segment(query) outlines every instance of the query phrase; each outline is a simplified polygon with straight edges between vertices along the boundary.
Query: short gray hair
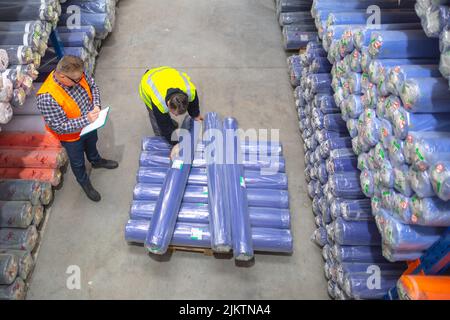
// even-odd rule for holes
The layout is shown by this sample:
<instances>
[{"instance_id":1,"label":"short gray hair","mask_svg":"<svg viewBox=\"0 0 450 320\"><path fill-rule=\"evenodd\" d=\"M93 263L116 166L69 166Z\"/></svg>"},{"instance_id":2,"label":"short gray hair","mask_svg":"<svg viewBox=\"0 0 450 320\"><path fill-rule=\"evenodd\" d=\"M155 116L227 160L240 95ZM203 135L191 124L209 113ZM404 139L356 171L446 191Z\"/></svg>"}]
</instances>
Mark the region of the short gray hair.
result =
<instances>
[{"instance_id":1,"label":"short gray hair","mask_svg":"<svg viewBox=\"0 0 450 320\"><path fill-rule=\"evenodd\" d=\"M84 70L84 63L82 59L76 56L68 55L66 55L61 58L56 67L56 71L59 72L66 74L67 73L71 73L79 71L79 72L83 72Z\"/></svg>"}]
</instances>

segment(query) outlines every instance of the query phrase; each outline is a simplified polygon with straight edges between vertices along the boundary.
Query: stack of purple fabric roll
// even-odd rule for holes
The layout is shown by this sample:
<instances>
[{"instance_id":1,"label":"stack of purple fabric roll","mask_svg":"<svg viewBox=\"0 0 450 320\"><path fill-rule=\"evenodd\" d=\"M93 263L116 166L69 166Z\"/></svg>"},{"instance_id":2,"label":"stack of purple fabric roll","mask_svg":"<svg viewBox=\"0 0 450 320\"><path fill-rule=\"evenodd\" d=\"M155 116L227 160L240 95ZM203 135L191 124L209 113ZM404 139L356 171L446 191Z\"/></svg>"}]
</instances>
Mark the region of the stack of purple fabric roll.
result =
<instances>
[{"instance_id":1,"label":"stack of purple fabric roll","mask_svg":"<svg viewBox=\"0 0 450 320\"><path fill-rule=\"evenodd\" d=\"M176 210L176 223L172 231L167 236L172 246L211 248L215 252L233 252L236 259L245 261L253 258L253 251L288 253L293 252L293 246L290 223L287 177L284 171L284 161L281 144L274 141L241 141L234 139L235 147L231 153L241 160L232 163L219 161L217 157L210 159L211 142L209 128L221 132L237 130L237 121L232 118L225 118L223 125L218 115L214 113L208 113L205 118L203 137L196 143L193 162L185 186L177 185L172 187L182 195L180 206ZM137 243L144 243L159 202L176 201L172 198L166 197L167 189L163 185L167 184L168 172L185 165L178 166L176 160L171 161L169 156L171 147L162 137L147 137L143 139L137 181L133 194L133 201L130 211L130 219L125 228L125 237L128 242ZM166 252L167 248L163 250L151 252L162 254ZM263 171L271 167L278 169L273 171Z\"/></svg>"}]
</instances>

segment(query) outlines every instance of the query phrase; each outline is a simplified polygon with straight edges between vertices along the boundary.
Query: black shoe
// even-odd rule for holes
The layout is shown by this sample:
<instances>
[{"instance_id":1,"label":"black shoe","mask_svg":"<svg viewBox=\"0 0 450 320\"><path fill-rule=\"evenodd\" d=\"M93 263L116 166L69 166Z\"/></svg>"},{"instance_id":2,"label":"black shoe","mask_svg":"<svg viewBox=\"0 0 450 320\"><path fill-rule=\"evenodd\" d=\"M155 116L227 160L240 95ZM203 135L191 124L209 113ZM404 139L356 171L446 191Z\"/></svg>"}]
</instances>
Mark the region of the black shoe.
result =
<instances>
[{"instance_id":1,"label":"black shoe","mask_svg":"<svg viewBox=\"0 0 450 320\"><path fill-rule=\"evenodd\" d=\"M102 158L99 162L95 163L92 163L92 167L95 168L99 168L114 169L118 167L119 166L118 162L111 160L107 160Z\"/></svg>"},{"instance_id":2,"label":"black shoe","mask_svg":"<svg viewBox=\"0 0 450 320\"><path fill-rule=\"evenodd\" d=\"M81 185L88 198L92 200L92 201L99 202L101 199L101 195L95 190L90 181L89 181L83 185Z\"/></svg>"}]
</instances>

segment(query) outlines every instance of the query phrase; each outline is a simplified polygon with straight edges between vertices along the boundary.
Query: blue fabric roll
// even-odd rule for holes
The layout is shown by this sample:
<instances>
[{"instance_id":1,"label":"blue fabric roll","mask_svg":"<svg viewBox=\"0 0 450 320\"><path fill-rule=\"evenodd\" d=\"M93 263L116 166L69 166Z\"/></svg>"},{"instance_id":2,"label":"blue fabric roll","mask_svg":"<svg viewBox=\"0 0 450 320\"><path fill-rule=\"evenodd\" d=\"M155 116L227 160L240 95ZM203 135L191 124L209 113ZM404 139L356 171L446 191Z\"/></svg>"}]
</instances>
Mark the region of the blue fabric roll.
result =
<instances>
[{"instance_id":1,"label":"blue fabric roll","mask_svg":"<svg viewBox=\"0 0 450 320\"><path fill-rule=\"evenodd\" d=\"M386 210L380 209L376 217L377 224L382 235L384 243L394 250L416 252L426 250L434 244L440 238L442 233L445 229L442 228L411 225L401 223L398 219L391 215Z\"/></svg>"},{"instance_id":2,"label":"blue fabric roll","mask_svg":"<svg viewBox=\"0 0 450 320\"><path fill-rule=\"evenodd\" d=\"M423 198L413 197L411 201L412 219L413 223L424 226L445 227L450 226L450 203L442 200L436 197L430 198Z\"/></svg>"},{"instance_id":3,"label":"blue fabric roll","mask_svg":"<svg viewBox=\"0 0 450 320\"><path fill-rule=\"evenodd\" d=\"M248 198L250 206L282 208L289 208L288 192L283 190L269 189L248 189ZM135 186L133 194L134 200L146 200L155 201L158 197L161 191L161 184L155 184L139 183ZM208 188L204 186L194 186L188 185L184 193L183 202L192 203L208 203Z\"/></svg>"},{"instance_id":4,"label":"blue fabric roll","mask_svg":"<svg viewBox=\"0 0 450 320\"><path fill-rule=\"evenodd\" d=\"M351 142L351 138L347 137L341 137L343 138L339 138L329 139L321 143L319 147L320 149L320 153L321 157L325 159L329 157L331 151L337 149L347 148L351 148L352 147Z\"/></svg>"},{"instance_id":5,"label":"blue fabric roll","mask_svg":"<svg viewBox=\"0 0 450 320\"><path fill-rule=\"evenodd\" d=\"M378 262L385 262L386 260L383 256L382 252L380 247L368 246L342 246L338 244L335 244L332 249L333 256L337 261L341 263L346 262L363 262L367 263Z\"/></svg>"},{"instance_id":6,"label":"blue fabric roll","mask_svg":"<svg viewBox=\"0 0 450 320\"><path fill-rule=\"evenodd\" d=\"M156 203L153 217L145 241L145 247L151 252L155 254L164 254L167 250L174 231L177 217L183 198L186 188L197 141L198 133L200 128L197 121L191 120L190 134L181 137L182 141L180 142L182 155L175 157L169 169L162 185L161 190Z\"/></svg>"},{"instance_id":7,"label":"blue fabric roll","mask_svg":"<svg viewBox=\"0 0 450 320\"><path fill-rule=\"evenodd\" d=\"M371 278L373 275L373 271L368 273L347 273L345 277L345 285L344 285L346 294L351 297L357 299L383 299L389 290L396 285L399 275L388 275L382 274L379 278L379 286L372 283ZM371 286L367 286L370 282Z\"/></svg>"},{"instance_id":8,"label":"blue fabric roll","mask_svg":"<svg viewBox=\"0 0 450 320\"><path fill-rule=\"evenodd\" d=\"M371 40L371 44L367 47L372 58L384 59L407 58L433 58L439 56L439 43L438 39L428 38L422 30L403 30L399 31L377 31L372 33ZM414 22L413 20L409 20L409 22ZM383 13L382 17L386 15Z\"/></svg>"},{"instance_id":9,"label":"blue fabric roll","mask_svg":"<svg viewBox=\"0 0 450 320\"><path fill-rule=\"evenodd\" d=\"M394 112L393 121L392 120L394 134L396 138L404 140L407 136L409 131L450 131L450 114L423 114L411 113L401 108Z\"/></svg>"},{"instance_id":10,"label":"blue fabric roll","mask_svg":"<svg viewBox=\"0 0 450 320\"><path fill-rule=\"evenodd\" d=\"M440 160L435 162L433 166L430 168L431 172L431 182L434 190L438 197L447 202L450 198L450 177L449 175L450 161L444 160Z\"/></svg>"},{"instance_id":11,"label":"blue fabric roll","mask_svg":"<svg viewBox=\"0 0 450 320\"><path fill-rule=\"evenodd\" d=\"M272 170L279 172L285 172L285 161L284 157L268 157L257 155L259 156L244 156L243 163L244 169L249 170ZM140 167L168 167L170 163L169 155L166 151L162 151L164 154L153 152L149 152L145 151L140 154ZM206 167L207 162L203 155L204 154L197 154L192 165L193 168L202 167Z\"/></svg>"},{"instance_id":12,"label":"blue fabric roll","mask_svg":"<svg viewBox=\"0 0 450 320\"><path fill-rule=\"evenodd\" d=\"M387 76L387 87L389 92L395 95L399 95L404 82L408 79L414 78L431 77L440 77L439 68L438 64L422 64L420 65L397 65L389 69Z\"/></svg>"},{"instance_id":13,"label":"blue fabric roll","mask_svg":"<svg viewBox=\"0 0 450 320\"><path fill-rule=\"evenodd\" d=\"M253 248L251 232L250 220L248 212L248 207L247 190L244 178L244 170L242 165L238 164L238 160L241 156L241 150L236 132L238 128L237 120L233 118L225 118L223 122L223 130L225 138L226 154L227 161L223 172L225 181L223 193L227 210L231 215L231 229L233 248L233 254L236 260L243 261L250 261L253 257ZM216 192L220 192L219 188Z\"/></svg>"},{"instance_id":14,"label":"blue fabric roll","mask_svg":"<svg viewBox=\"0 0 450 320\"><path fill-rule=\"evenodd\" d=\"M252 227L276 228L283 229L290 229L290 214L288 209L267 208L261 207L249 207L249 214ZM209 224L209 205L201 203L182 203L178 216L177 222L192 223L196 223ZM154 201L133 200L130 210L130 220L151 220L156 202Z\"/></svg>"},{"instance_id":15,"label":"blue fabric roll","mask_svg":"<svg viewBox=\"0 0 450 320\"><path fill-rule=\"evenodd\" d=\"M368 221L346 221L341 218L336 218L335 232L334 237L337 244L343 245L356 245L377 246L381 246L381 237L378 231L377 226L374 222Z\"/></svg>"},{"instance_id":16,"label":"blue fabric roll","mask_svg":"<svg viewBox=\"0 0 450 320\"><path fill-rule=\"evenodd\" d=\"M371 203L370 199L361 199L359 200L342 200L340 203L341 211L341 215L344 220L349 221L358 221L373 220L372 212L371 207Z\"/></svg>"},{"instance_id":17,"label":"blue fabric roll","mask_svg":"<svg viewBox=\"0 0 450 320\"><path fill-rule=\"evenodd\" d=\"M224 153L228 151L222 141L215 135L222 133L222 123L217 113L207 113L205 116L204 137L205 141L205 148L212 147L212 154L207 153L207 166L206 166L209 208L209 222L211 238L211 248L216 252L229 252L232 247L231 218L230 214L233 213L228 209L227 198L223 194L226 190L225 162Z\"/></svg>"},{"instance_id":18,"label":"blue fabric roll","mask_svg":"<svg viewBox=\"0 0 450 320\"><path fill-rule=\"evenodd\" d=\"M252 239L255 251L287 253L292 253L293 249L293 240L290 230L284 229L262 228L253 227L252 230ZM204 247L209 249L211 241L209 228L207 224L195 224L177 223L171 241L171 245L181 246ZM125 228L125 238L127 242L143 243L149 227L150 222L143 220L129 220Z\"/></svg>"},{"instance_id":19,"label":"blue fabric roll","mask_svg":"<svg viewBox=\"0 0 450 320\"><path fill-rule=\"evenodd\" d=\"M334 196L338 198L351 199L361 199L365 197L361 189L360 185L359 172L353 171L355 172L347 172L334 174L329 176L328 182L330 186L331 192Z\"/></svg>"},{"instance_id":20,"label":"blue fabric roll","mask_svg":"<svg viewBox=\"0 0 450 320\"><path fill-rule=\"evenodd\" d=\"M441 77L439 78L410 78L404 82L400 92L401 99L404 106L409 112L416 113L446 113L450 112L449 109L448 102L450 98L450 93L448 90L448 83L446 79Z\"/></svg>"}]
</instances>

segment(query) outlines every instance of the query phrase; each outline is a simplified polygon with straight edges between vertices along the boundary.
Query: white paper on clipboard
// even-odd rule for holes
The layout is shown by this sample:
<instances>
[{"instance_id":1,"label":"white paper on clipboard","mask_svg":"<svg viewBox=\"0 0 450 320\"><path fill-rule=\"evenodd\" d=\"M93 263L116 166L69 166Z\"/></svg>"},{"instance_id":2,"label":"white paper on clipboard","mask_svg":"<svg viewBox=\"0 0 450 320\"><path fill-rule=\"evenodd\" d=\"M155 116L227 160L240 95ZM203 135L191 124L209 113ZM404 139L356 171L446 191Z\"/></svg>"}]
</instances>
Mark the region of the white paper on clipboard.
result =
<instances>
[{"instance_id":1,"label":"white paper on clipboard","mask_svg":"<svg viewBox=\"0 0 450 320\"><path fill-rule=\"evenodd\" d=\"M80 131L80 136L84 135L100 128L104 126L106 123L109 111L109 107L107 107L101 110L100 111L97 120L83 128L81 132Z\"/></svg>"}]
</instances>

